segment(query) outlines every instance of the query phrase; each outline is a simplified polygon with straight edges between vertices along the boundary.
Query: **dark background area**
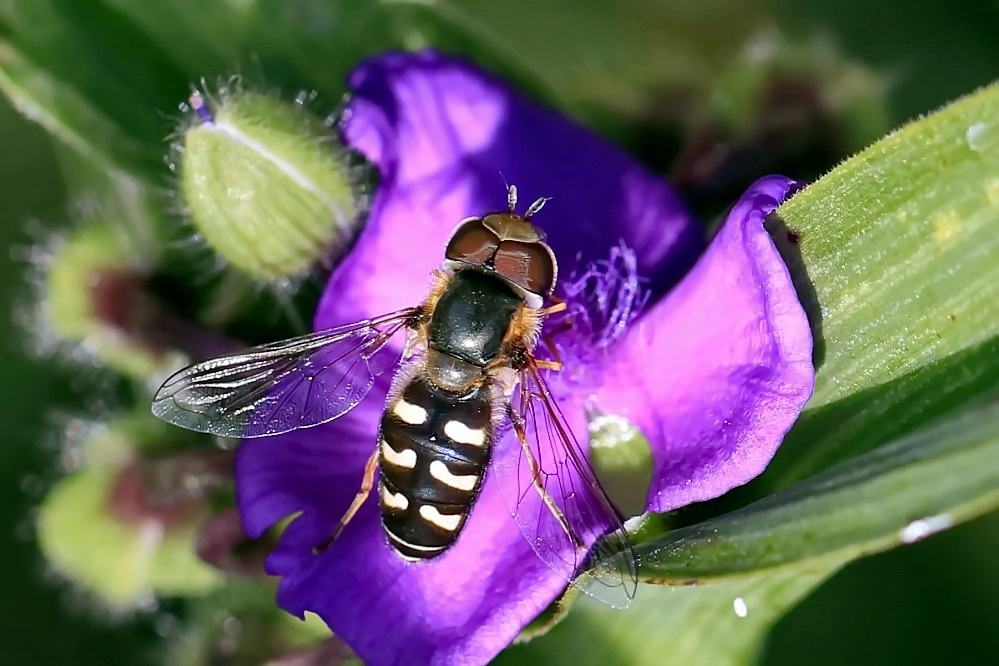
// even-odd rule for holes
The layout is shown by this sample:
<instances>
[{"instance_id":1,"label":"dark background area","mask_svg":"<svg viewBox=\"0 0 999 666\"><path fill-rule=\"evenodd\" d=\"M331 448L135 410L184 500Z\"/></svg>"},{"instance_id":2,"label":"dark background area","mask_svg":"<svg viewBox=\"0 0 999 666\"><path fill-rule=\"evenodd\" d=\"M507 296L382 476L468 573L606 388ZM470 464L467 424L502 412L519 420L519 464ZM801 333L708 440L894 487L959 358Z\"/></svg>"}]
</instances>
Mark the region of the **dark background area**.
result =
<instances>
[{"instance_id":1,"label":"dark background area","mask_svg":"<svg viewBox=\"0 0 999 666\"><path fill-rule=\"evenodd\" d=\"M860 561L845 568L779 623L770 638L764 662L770 666L797 664L894 664L995 663L997 650L994 637L999 611L999 515L991 515L914 545ZM47 575L30 529L32 509L53 477L55 463L53 407L70 414L81 409L80 398L54 363L25 357L25 334L7 314L0 318L0 415L6 431L0 450L0 561L6 578L0 598L0 664L130 664L151 662L147 648L154 617L112 617L67 585ZM897 122L930 110L999 76L999 2L981 0L958 3L849 0L838 4L814 1L807 3L778 2L779 14L825 26L847 53L892 75L891 105ZM5 248L0 266L0 310L9 313L29 296L21 253L37 240L26 231L32 218L49 230L65 226L67 205L52 147L40 128L17 116L4 102L0 102L0 247Z\"/></svg>"}]
</instances>

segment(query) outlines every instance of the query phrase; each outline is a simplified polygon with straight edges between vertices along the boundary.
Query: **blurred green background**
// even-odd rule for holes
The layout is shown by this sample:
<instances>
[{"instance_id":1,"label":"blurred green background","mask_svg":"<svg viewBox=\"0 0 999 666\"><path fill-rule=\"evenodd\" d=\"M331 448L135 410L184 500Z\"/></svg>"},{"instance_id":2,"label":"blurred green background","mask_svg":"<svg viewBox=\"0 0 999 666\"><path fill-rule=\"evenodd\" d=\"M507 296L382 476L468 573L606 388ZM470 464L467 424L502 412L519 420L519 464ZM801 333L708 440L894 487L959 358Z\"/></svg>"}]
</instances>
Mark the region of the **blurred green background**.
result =
<instances>
[{"instance_id":1,"label":"blurred green background","mask_svg":"<svg viewBox=\"0 0 999 666\"><path fill-rule=\"evenodd\" d=\"M999 516L994 514L919 543L852 564L835 576L779 623L770 637L764 663L770 666L797 664L908 664L995 663L999 657L993 633L999 621ZM32 536L31 511L54 476L56 461L53 409L75 414L82 410L82 398L54 363L29 360L23 353L26 335L7 315L1 320L0 415L7 429L0 451L0 555L6 578L0 598L0 664L130 664L154 662L150 645L165 617L154 612L132 617L111 617L70 586L48 575ZM925 0L853 0L831 4L813 0L805 3L777 2L774 11L789 25L819 25L851 56L889 75L892 119L895 124L932 109L999 76L999 2L982 0L948 3ZM48 136L0 101L0 246L6 248L0 268L4 312L10 313L29 298L23 255L37 239L28 232L31 219L48 229L65 225L67 204Z\"/></svg>"}]
</instances>

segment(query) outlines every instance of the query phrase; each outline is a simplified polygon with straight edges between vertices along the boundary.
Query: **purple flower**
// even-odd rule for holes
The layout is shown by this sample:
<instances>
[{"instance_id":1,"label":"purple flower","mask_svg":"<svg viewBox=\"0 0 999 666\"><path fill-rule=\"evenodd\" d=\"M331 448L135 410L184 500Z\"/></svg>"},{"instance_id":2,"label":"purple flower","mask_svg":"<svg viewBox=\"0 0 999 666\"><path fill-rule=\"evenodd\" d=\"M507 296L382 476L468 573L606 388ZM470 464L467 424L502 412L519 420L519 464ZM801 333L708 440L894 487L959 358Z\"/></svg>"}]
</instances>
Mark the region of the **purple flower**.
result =
<instances>
[{"instance_id":1,"label":"purple flower","mask_svg":"<svg viewBox=\"0 0 999 666\"><path fill-rule=\"evenodd\" d=\"M644 430L656 461L646 508L662 511L719 495L761 473L812 391L811 335L785 266L763 228L763 219L795 186L779 176L760 179L738 203L706 252L700 229L668 186L619 151L559 115L539 107L472 66L433 53L384 55L366 63L352 74L353 97L343 124L347 141L375 163L382 177L366 228L328 283L316 316L316 329L340 325L420 303L452 227L465 217L505 208L504 178L520 187L522 198L553 197L537 219L559 259L564 291L589 337L566 345L588 371L567 381L554 376L560 405L574 431L586 441L585 406L626 417ZM328 425L242 443L237 462L238 499L246 529L255 537L286 516L296 514L267 563L269 572L282 576L277 602L294 615L314 611L368 663L486 663L563 590L566 583L533 553L489 476L457 544L436 560L410 564L393 553L381 529L376 499L371 497L330 549L316 556L311 548L328 537L357 490L364 463L373 450L391 373L384 373L361 405ZM504 464L519 448L509 435L494 445L494 464ZM638 274L649 299L648 309L632 323ZM596 536L611 525L589 525Z\"/></svg>"}]
</instances>

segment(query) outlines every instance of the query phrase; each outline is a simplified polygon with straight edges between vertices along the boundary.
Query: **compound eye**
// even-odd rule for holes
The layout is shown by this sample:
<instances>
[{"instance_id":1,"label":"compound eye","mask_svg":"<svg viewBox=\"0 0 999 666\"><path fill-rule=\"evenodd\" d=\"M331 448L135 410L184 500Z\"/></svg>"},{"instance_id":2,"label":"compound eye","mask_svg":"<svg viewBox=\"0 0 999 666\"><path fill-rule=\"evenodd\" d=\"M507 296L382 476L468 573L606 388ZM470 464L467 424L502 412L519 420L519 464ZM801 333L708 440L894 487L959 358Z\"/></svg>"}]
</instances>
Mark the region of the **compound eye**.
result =
<instances>
[{"instance_id":1,"label":"compound eye","mask_svg":"<svg viewBox=\"0 0 999 666\"><path fill-rule=\"evenodd\" d=\"M446 259L465 263L477 266L482 266L491 258L501 242L492 231L485 227L481 218L473 218L462 223L454 233L447 245L445 252Z\"/></svg>"},{"instance_id":2,"label":"compound eye","mask_svg":"<svg viewBox=\"0 0 999 666\"><path fill-rule=\"evenodd\" d=\"M553 254L546 244L536 242L502 241L494 257L494 268L497 273L514 284L531 293L546 297L553 292L557 275L555 260Z\"/></svg>"}]
</instances>

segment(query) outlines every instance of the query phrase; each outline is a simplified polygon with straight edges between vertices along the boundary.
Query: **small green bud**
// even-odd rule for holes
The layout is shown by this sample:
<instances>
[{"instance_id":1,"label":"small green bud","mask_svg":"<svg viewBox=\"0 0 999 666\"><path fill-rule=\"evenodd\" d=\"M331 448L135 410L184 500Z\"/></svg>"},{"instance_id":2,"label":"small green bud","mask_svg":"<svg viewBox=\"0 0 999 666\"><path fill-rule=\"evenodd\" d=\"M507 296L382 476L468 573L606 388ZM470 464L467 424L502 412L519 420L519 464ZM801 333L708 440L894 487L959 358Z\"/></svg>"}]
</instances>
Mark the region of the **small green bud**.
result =
<instances>
[{"instance_id":1,"label":"small green bud","mask_svg":"<svg viewBox=\"0 0 999 666\"><path fill-rule=\"evenodd\" d=\"M780 132L803 132L809 128L829 135L832 126L835 136L826 136L843 144L837 147L844 156L864 147L890 129L886 79L862 64L848 59L827 40L814 38L802 41L787 40L778 30L769 29L754 36L742 51L717 78L710 103L718 117L738 136L761 131L772 141L780 138Z\"/></svg>"},{"instance_id":2,"label":"small green bud","mask_svg":"<svg viewBox=\"0 0 999 666\"><path fill-rule=\"evenodd\" d=\"M136 453L146 445L131 440L138 431L130 418L104 427L93 426L78 450L82 465L55 484L44 500L37 517L37 534L42 551L57 571L115 607L134 607L153 593L169 596L202 594L220 583L221 574L197 558L193 548L196 531L208 512L202 497L194 497L188 488L173 496L158 489L159 479L142 466L144 459ZM157 489L159 504L150 502L151 487Z\"/></svg>"},{"instance_id":3,"label":"small green bud","mask_svg":"<svg viewBox=\"0 0 999 666\"><path fill-rule=\"evenodd\" d=\"M43 348L59 341L74 343L88 357L95 358L126 376L145 378L182 364L182 355L150 342L142 333L156 317L157 307L144 291L146 278L123 236L109 223L93 221L81 226L53 245L50 256L46 257L40 295L41 330L35 331ZM44 339L54 336L56 341Z\"/></svg>"},{"instance_id":4,"label":"small green bud","mask_svg":"<svg viewBox=\"0 0 999 666\"><path fill-rule=\"evenodd\" d=\"M652 476L652 455L648 442L638 429L624 418L609 415L595 414L590 416L589 424L590 452L591 463L601 485L613 503L626 516L636 516L644 513L648 490Z\"/></svg>"},{"instance_id":5,"label":"small green bud","mask_svg":"<svg viewBox=\"0 0 999 666\"><path fill-rule=\"evenodd\" d=\"M232 266L258 279L275 280L299 274L344 247L353 236L357 213L346 156L331 130L302 106L290 104L260 94L242 91L223 99L217 109L211 110L198 92L189 101L201 121L183 133L183 149L180 160L181 192L193 222L210 246Z\"/></svg>"}]
</instances>

